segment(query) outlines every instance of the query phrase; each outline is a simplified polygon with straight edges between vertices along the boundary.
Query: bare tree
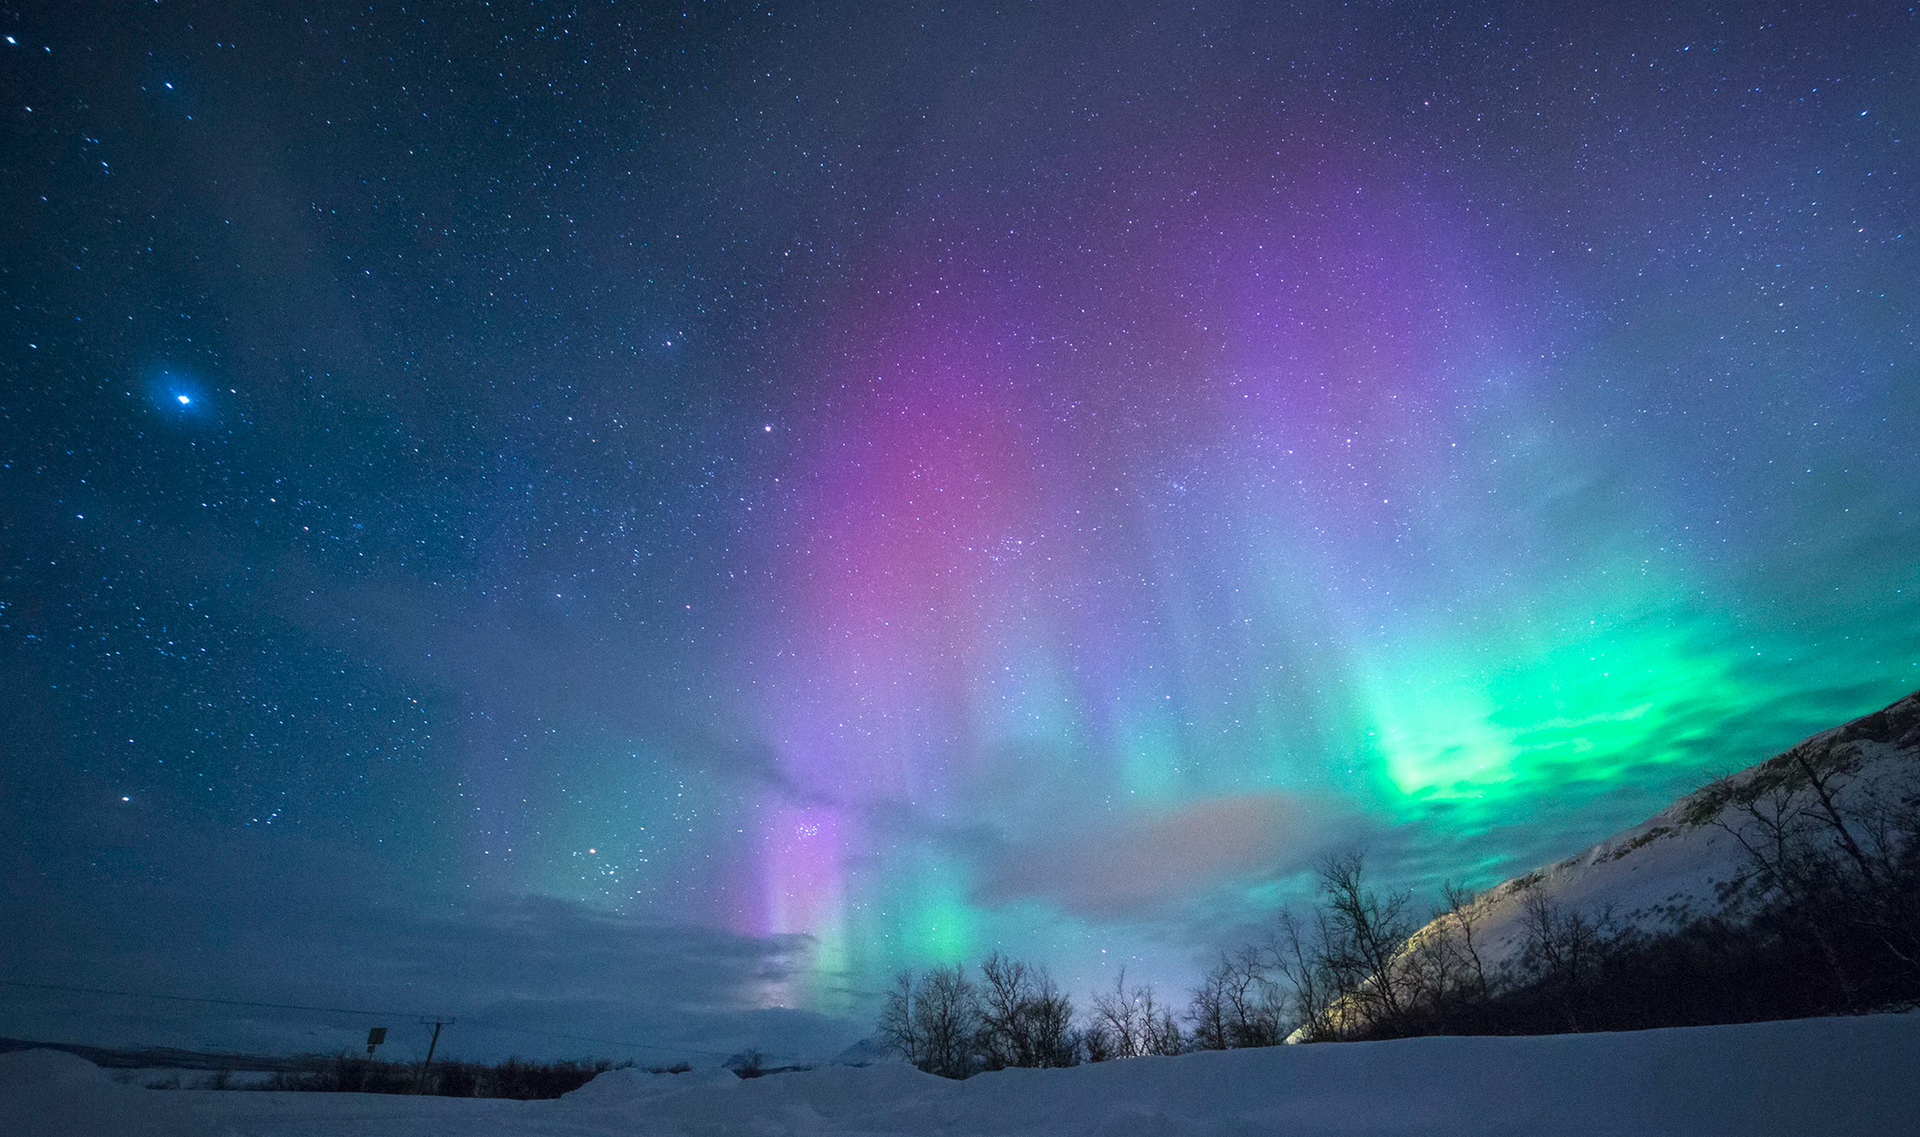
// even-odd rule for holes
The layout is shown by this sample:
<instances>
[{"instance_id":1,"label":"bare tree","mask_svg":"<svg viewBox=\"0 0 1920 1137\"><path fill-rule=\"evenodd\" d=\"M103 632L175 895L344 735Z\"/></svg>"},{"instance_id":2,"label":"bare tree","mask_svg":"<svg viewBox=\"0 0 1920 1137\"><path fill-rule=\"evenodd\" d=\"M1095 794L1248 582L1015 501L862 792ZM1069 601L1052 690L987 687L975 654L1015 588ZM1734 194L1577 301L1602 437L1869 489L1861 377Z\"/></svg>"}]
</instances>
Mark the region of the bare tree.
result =
<instances>
[{"instance_id":1,"label":"bare tree","mask_svg":"<svg viewBox=\"0 0 1920 1137\"><path fill-rule=\"evenodd\" d=\"M1201 987L1192 992L1187 1016L1193 1027L1190 1043L1199 1050L1275 1045L1284 1040L1284 1001L1259 948L1246 944L1233 953L1222 952L1215 966L1203 976Z\"/></svg>"},{"instance_id":2,"label":"bare tree","mask_svg":"<svg viewBox=\"0 0 1920 1137\"><path fill-rule=\"evenodd\" d=\"M1813 825L1792 781L1783 781L1739 803L1744 819L1736 825L1718 817L1713 824L1730 834L1742 847L1746 859L1741 873L1726 887L1729 898L1748 892L1762 907L1772 906L1818 951L1845 1007L1854 1008L1861 1002L1852 972L1834 942L1827 922L1817 914L1814 898L1821 892L1820 878L1830 875L1831 863L1808 837Z\"/></svg>"},{"instance_id":3,"label":"bare tree","mask_svg":"<svg viewBox=\"0 0 1920 1137\"><path fill-rule=\"evenodd\" d=\"M1119 1052L1117 1041L1103 1020L1097 1017L1076 1033L1077 1046L1089 1063L1101 1063L1125 1056Z\"/></svg>"},{"instance_id":4,"label":"bare tree","mask_svg":"<svg viewBox=\"0 0 1920 1137\"><path fill-rule=\"evenodd\" d=\"M1582 1030L1577 1008L1582 991L1590 979L1604 941L1605 918L1597 922L1576 911L1569 911L1538 890L1529 892L1521 914L1526 938L1522 956L1527 966L1559 999L1570 1031Z\"/></svg>"},{"instance_id":5,"label":"bare tree","mask_svg":"<svg viewBox=\"0 0 1920 1137\"><path fill-rule=\"evenodd\" d=\"M1193 991L1189 1002L1188 1019L1193 1025L1192 1041L1195 1048L1202 1050L1223 1050L1232 1047L1226 1007L1226 991L1231 981L1232 963L1223 951L1218 963L1203 976L1200 986Z\"/></svg>"},{"instance_id":6,"label":"bare tree","mask_svg":"<svg viewBox=\"0 0 1920 1137\"><path fill-rule=\"evenodd\" d=\"M979 1000L981 1023L978 1050L987 1068L1068 1066L1074 1063L1075 1049L1072 1028L1073 1006L1045 970L1005 958L997 951L981 964Z\"/></svg>"},{"instance_id":7,"label":"bare tree","mask_svg":"<svg viewBox=\"0 0 1920 1137\"><path fill-rule=\"evenodd\" d=\"M1478 894L1449 881L1443 883L1442 893L1447 931L1454 949L1463 965L1462 978L1468 997L1483 1002L1491 997L1492 990L1481 950L1480 925L1484 920L1484 912L1477 906Z\"/></svg>"},{"instance_id":8,"label":"bare tree","mask_svg":"<svg viewBox=\"0 0 1920 1137\"><path fill-rule=\"evenodd\" d=\"M1281 976L1289 991L1294 1031L1293 1035L1304 1041L1324 1041L1338 1037L1333 1011L1339 996L1336 978L1328 971L1320 945L1326 934L1325 913L1316 912L1315 927L1310 931L1292 911L1281 914L1269 948L1275 971Z\"/></svg>"},{"instance_id":9,"label":"bare tree","mask_svg":"<svg viewBox=\"0 0 1920 1137\"><path fill-rule=\"evenodd\" d=\"M917 980L911 972L900 973L885 996L878 1026L882 1038L922 1070L951 1077L965 1077L983 1068L1071 1066L1077 1063L1084 1039L1074 1028L1074 1005L1045 971L994 952L981 966L982 981L973 984L960 966L936 968Z\"/></svg>"},{"instance_id":10,"label":"bare tree","mask_svg":"<svg viewBox=\"0 0 1920 1137\"><path fill-rule=\"evenodd\" d=\"M1073 1006L1070 999L1060 990L1044 969L1040 969L1025 1005L1026 1035L1030 1048L1028 1065L1043 1067L1066 1067L1076 1064L1076 1049L1073 1027Z\"/></svg>"},{"instance_id":11,"label":"bare tree","mask_svg":"<svg viewBox=\"0 0 1920 1137\"><path fill-rule=\"evenodd\" d=\"M1872 887L1878 884L1883 875L1879 857L1869 855L1856 838L1846 816L1837 804L1835 778L1839 773L1853 773L1857 768L1857 761L1832 765L1824 770L1817 770L1802 746L1791 751L1798 768L1818 803L1818 808L1808 810L1830 833L1833 844L1841 851L1865 884Z\"/></svg>"},{"instance_id":12,"label":"bare tree","mask_svg":"<svg viewBox=\"0 0 1920 1137\"><path fill-rule=\"evenodd\" d=\"M1142 1020L1141 1008L1134 992L1129 990L1125 981L1125 970L1123 967L1116 977L1113 991L1094 996L1093 1005L1096 1021L1110 1038L1114 1057L1131 1057L1146 1053L1146 1030Z\"/></svg>"},{"instance_id":13,"label":"bare tree","mask_svg":"<svg viewBox=\"0 0 1920 1137\"><path fill-rule=\"evenodd\" d=\"M979 1049L988 1070L995 1070L1013 1066L1030 1066L1033 1049L1027 1019L1028 1005L1032 997L1032 981L1026 963L1007 959L996 950L982 963L979 999L981 1022Z\"/></svg>"},{"instance_id":14,"label":"bare tree","mask_svg":"<svg viewBox=\"0 0 1920 1137\"><path fill-rule=\"evenodd\" d=\"M879 1033L888 1045L899 1051L910 1063L917 1066L921 1064L925 1046L914 1013L916 992L912 972L903 970L894 977L893 986L886 994L879 1023Z\"/></svg>"},{"instance_id":15,"label":"bare tree","mask_svg":"<svg viewBox=\"0 0 1920 1137\"><path fill-rule=\"evenodd\" d=\"M1348 1002L1355 1020L1392 1029L1400 1024L1407 1012L1403 975L1394 965L1411 932L1405 913L1407 898L1399 895L1383 900L1365 886L1363 856L1357 852L1328 857L1320 872L1325 916L1320 947L1326 971L1333 977L1341 998Z\"/></svg>"},{"instance_id":16,"label":"bare tree","mask_svg":"<svg viewBox=\"0 0 1920 1137\"><path fill-rule=\"evenodd\" d=\"M1187 1051L1186 1039L1171 1009L1156 1004L1152 987L1141 988L1146 1054L1170 1056L1183 1053Z\"/></svg>"},{"instance_id":17,"label":"bare tree","mask_svg":"<svg viewBox=\"0 0 1920 1137\"><path fill-rule=\"evenodd\" d=\"M1152 985L1127 986L1124 968L1116 978L1113 991L1096 996L1093 1002L1096 1025L1104 1035L1103 1043L1111 1048L1113 1057L1130 1057L1154 1054L1178 1054L1185 1050L1185 1040L1171 1009L1160 1004Z\"/></svg>"},{"instance_id":18,"label":"bare tree","mask_svg":"<svg viewBox=\"0 0 1920 1137\"><path fill-rule=\"evenodd\" d=\"M1779 758L1728 797L1739 808L1736 822L1717 816L1714 823L1734 837L1746 854L1743 872L1726 886L1728 897L1745 897L1780 930L1812 946L1825 964L1842 1009L1864 1010L1897 991L1920 987L1920 796L1844 780L1859 771L1859 751L1836 739L1821 746L1803 744Z\"/></svg>"},{"instance_id":19,"label":"bare tree","mask_svg":"<svg viewBox=\"0 0 1920 1137\"><path fill-rule=\"evenodd\" d=\"M1443 884L1441 905L1435 909L1429 921L1408 942L1394 966L1399 974L1403 997L1410 1012L1431 1018L1448 1018L1467 1005L1482 1004L1491 997L1491 988L1481 950L1479 925L1483 917L1472 892L1448 882Z\"/></svg>"},{"instance_id":20,"label":"bare tree","mask_svg":"<svg viewBox=\"0 0 1920 1137\"><path fill-rule=\"evenodd\" d=\"M1284 1005L1278 986L1268 972L1259 949L1246 944L1232 957L1233 969L1225 991L1230 1041L1237 1047L1272 1046L1285 1040Z\"/></svg>"},{"instance_id":21,"label":"bare tree","mask_svg":"<svg viewBox=\"0 0 1920 1137\"><path fill-rule=\"evenodd\" d=\"M929 970L913 997L913 1016L922 1046L921 1070L951 1078L965 1078L974 1072L974 1045L978 1032L979 1013L975 986L966 978L962 965Z\"/></svg>"}]
</instances>

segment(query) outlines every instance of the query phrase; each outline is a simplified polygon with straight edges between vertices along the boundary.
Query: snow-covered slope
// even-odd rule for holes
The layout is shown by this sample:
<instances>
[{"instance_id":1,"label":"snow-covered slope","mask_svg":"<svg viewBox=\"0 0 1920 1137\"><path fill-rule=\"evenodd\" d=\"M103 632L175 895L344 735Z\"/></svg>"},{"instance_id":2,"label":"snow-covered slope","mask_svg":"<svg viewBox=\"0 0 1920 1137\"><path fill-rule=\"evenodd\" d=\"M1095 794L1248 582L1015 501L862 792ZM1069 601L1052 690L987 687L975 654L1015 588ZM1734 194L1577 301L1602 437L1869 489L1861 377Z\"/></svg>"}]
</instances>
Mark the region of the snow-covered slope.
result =
<instances>
[{"instance_id":1,"label":"snow-covered slope","mask_svg":"<svg viewBox=\"0 0 1920 1137\"><path fill-rule=\"evenodd\" d=\"M1570 858L1502 884L1486 892L1472 910L1485 961L1493 967L1516 958L1524 944L1523 907L1529 893L1543 894L1566 910L1597 918L1610 910L1615 922L1657 930L1681 914L1706 915L1719 908L1719 886L1740 873L1744 853L1738 841L1720 823L1739 828L1743 804L1783 784L1797 784L1802 760L1821 772L1837 771L1841 806L1859 801L1863 794L1895 795L1920 790L1920 692L1882 710L1805 739L1783 753L1695 791L1653 817Z\"/></svg>"},{"instance_id":2,"label":"snow-covered slope","mask_svg":"<svg viewBox=\"0 0 1920 1137\"><path fill-rule=\"evenodd\" d=\"M1434 1137L1556 1134L1819 1135L1913 1133L1920 1113L1920 1015L1908 1014L1638 1032L1516 1038L1439 1038L1198 1053L1174 1058L1139 1058L1065 1070L1007 1070L953 1083L896 1063L859 1068L839 1066L742 1082L721 1070L672 1076L626 1071L605 1074L559 1101L523 1102L348 1094L148 1090L122 1085L78 1057L41 1050L0 1056L0 1132L58 1137L271 1134L277 1137L461 1137L484 1134L535 1137L920 1134L1130 1137L1280 1133L1295 1135L1425 1134Z\"/></svg>"}]
</instances>

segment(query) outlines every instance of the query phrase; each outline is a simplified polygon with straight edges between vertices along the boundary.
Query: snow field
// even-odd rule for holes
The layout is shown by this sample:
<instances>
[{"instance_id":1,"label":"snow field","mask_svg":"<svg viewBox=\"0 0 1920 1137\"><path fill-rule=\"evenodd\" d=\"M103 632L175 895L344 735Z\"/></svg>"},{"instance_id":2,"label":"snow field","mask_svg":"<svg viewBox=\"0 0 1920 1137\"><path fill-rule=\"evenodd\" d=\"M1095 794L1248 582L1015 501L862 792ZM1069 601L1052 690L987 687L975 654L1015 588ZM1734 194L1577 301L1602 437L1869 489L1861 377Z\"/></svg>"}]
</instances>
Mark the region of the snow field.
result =
<instances>
[{"instance_id":1,"label":"snow field","mask_svg":"<svg viewBox=\"0 0 1920 1137\"><path fill-rule=\"evenodd\" d=\"M1817 1135L1920 1134L1920 1013L1636 1032L1518 1038L1433 1038L1220 1052L1128 1060L1066 1070L1010 1070L951 1083L898 1063L821 1069L744 1081L717 1069L674 1076L612 1071L558 1101L527 1102L349 1094L147 1090L115 1083L108 1073L72 1056L45 1050L0 1056L0 1134L172 1136L231 1135L450 1137L485 1134L536 1137L716 1137L724 1135L1000 1135L1030 1137L1206 1137L1246 1134L1337 1135L1420 1134L1437 1137L1564 1134Z\"/></svg>"}]
</instances>

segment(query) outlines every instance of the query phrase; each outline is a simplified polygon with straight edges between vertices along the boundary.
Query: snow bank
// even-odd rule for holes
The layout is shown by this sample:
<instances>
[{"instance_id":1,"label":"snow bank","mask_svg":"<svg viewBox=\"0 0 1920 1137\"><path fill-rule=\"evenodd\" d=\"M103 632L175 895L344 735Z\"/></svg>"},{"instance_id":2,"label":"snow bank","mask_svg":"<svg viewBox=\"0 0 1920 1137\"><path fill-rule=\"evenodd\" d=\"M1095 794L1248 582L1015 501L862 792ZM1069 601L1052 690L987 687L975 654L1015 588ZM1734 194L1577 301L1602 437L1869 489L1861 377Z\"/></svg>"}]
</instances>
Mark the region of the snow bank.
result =
<instances>
[{"instance_id":1,"label":"snow bank","mask_svg":"<svg viewBox=\"0 0 1920 1137\"><path fill-rule=\"evenodd\" d=\"M76 1055L54 1050L30 1050L0 1055L0 1088L17 1083L67 1089L78 1092L112 1083L109 1072Z\"/></svg>"},{"instance_id":2,"label":"snow bank","mask_svg":"<svg viewBox=\"0 0 1920 1137\"><path fill-rule=\"evenodd\" d=\"M602 1072L579 1089L565 1095L565 1099L576 1104L619 1105L686 1090L696 1086L732 1086L741 1080L731 1070L712 1068L676 1074L655 1073L629 1068Z\"/></svg>"},{"instance_id":3,"label":"snow bank","mask_svg":"<svg viewBox=\"0 0 1920 1137\"><path fill-rule=\"evenodd\" d=\"M1036 1137L1190 1137L1253 1133L1304 1135L1736 1134L1740 1137L1917 1132L1920 1113L1920 1014L1537 1038L1440 1038L1252 1050L1130 1060L1068 1070L999 1072L956 1084L894 1062L859 1068L840 1066L744 1081L720 1070L668 1076L613 1071L558 1101L528 1103L366 1095L147 1090L119 1084L75 1057L45 1052L0 1055L0 1116L8 1132L65 1135L342 1134L420 1137L515 1133L532 1137L683 1137L728 1134L862 1135L967 1134Z\"/></svg>"}]
</instances>

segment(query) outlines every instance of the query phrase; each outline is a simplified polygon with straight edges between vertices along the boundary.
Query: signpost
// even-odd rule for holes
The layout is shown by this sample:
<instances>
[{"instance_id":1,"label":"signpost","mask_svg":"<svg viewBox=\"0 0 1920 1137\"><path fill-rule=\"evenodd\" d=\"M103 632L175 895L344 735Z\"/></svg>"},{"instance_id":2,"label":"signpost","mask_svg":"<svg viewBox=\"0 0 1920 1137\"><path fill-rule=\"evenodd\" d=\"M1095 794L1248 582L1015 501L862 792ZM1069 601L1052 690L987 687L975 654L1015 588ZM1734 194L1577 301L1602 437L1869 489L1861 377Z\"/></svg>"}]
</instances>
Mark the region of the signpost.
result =
<instances>
[{"instance_id":1,"label":"signpost","mask_svg":"<svg viewBox=\"0 0 1920 1137\"><path fill-rule=\"evenodd\" d=\"M387 1031L387 1027L374 1027L369 1030L367 1041L367 1055L371 1058L374 1054L375 1048L385 1042Z\"/></svg>"}]
</instances>

